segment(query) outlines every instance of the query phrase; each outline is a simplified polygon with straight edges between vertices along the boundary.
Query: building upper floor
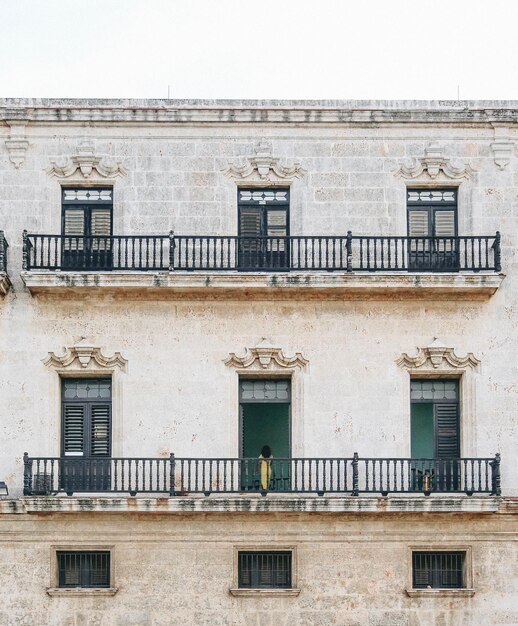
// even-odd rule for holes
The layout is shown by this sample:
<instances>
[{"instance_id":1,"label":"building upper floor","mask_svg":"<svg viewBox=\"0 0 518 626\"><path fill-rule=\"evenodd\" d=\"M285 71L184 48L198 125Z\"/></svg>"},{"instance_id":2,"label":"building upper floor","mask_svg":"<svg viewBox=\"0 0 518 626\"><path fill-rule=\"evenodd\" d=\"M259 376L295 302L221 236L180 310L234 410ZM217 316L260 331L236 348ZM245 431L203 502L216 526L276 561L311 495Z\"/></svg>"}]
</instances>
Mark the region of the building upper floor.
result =
<instances>
[{"instance_id":1,"label":"building upper floor","mask_svg":"<svg viewBox=\"0 0 518 626\"><path fill-rule=\"evenodd\" d=\"M60 101L0 100L0 166L4 175L0 195L0 213L9 218L4 228L10 242L11 274L21 275L32 294L97 288L154 293L161 289L200 295L234 294L245 289L261 298L276 291L341 297L345 294L385 297L389 294L441 297L489 297L501 283L500 271L512 272L515 231L517 103L317 102Z\"/></svg>"}]
</instances>

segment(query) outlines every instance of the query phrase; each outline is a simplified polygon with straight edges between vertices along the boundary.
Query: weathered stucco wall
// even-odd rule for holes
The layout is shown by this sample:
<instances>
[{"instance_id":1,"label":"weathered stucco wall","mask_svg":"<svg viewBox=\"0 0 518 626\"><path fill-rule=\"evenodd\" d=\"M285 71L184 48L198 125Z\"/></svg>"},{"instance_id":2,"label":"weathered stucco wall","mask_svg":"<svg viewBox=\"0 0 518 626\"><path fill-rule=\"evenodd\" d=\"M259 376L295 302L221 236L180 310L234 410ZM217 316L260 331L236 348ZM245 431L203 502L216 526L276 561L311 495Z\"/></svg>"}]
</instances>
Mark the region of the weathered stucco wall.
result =
<instances>
[{"instance_id":1,"label":"weathered stucco wall","mask_svg":"<svg viewBox=\"0 0 518 626\"><path fill-rule=\"evenodd\" d=\"M509 543L509 534L515 531L514 518L503 515L469 516L421 516L256 515L101 515L81 514L42 516L3 516L0 520L2 588L1 625L98 626L168 626L184 624L234 626L289 624L355 626L509 626L518 622L518 612L513 582L518 574L516 549ZM119 591L114 597L50 598L45 591L51 584L51 546L93 543L113 545L116 564L114 582ZM472 545L474 597L408 597L409 546L433 544L439 541L444 545ZM296 548L298 585L301 591L297 597L234 597L228 592L233 585L233 547L255 545Z\"/></svg>"},{"instance_id":2,"label":"weathered stucco wall","mask_svg":"<svg viewBox=\"0 0 518 626\"><path fill-rule=\"evenodd\" d=\"M6 480L12 497L22 495L24 450L35 456L59 456L61 427L59 371L42 363L51 351L57 354L81 341L128 360L125 370L113 372L113 456L233 457L239 454L238 370L223 363L233 351L240 355L264 340L290 357L300 352L309 364L286 371L293 379L292 454L299 457L342 456L406 457L410 454L409 371L396 363L403 353L414 354L437 338L461 357L471 352L481 363L453 371L461 377L461 456L489 457L500 451L503 496L517 495L516 429L518 425L518 103L277 103L57 102L0 100L0 225L10 245L8 267L12 288L0 302L0 480ZM0 625L101 626L298 624L364 626L511 626L518 623L516 592L516 517L475 503L469 512L451 499L452 514L320 513L235 514L39 513L0 515ZM290 234L406 235L406 187L411 186L459 186L458 218L460 235L502 235L502 271L506 275L496 293L462 296L450 287L439 299L423 298L416 287L408 298L389 290L336 297L324 288L311 298L300 291L297 300L284 301L280 291L254 298L243 288L217 300L176 296L171 290L136 293L135 289L62 289L31 296L22 279L22 231L52 234L61 233L61 185L114 185L114 234L237 235L237 185L224 171L256 156L257 146L268 141L272 156L289 165L298 162L305 172L290 184ZM234 546L247 544L296 546L300 596L285 598L243 598L230 595ZM49 598L51 545L114 545L117 594L113 597ZM472 552L474 597L413 598L406 596L410 545L467 546ZM53 164L75 156L86 141L95 157L121 163L126 175L106 179L97 173L60 178L49 172ZM418 164L433 141L447 163L434 179L430 172L402 177L400 168ZM415 493L413 501L435 502Z\"/></svg>"},{"instance_id":3,"label":"weathered stucco wall","mask_svg":"<svg viewBox=\"0 0 518 626\"><path fill-rule=\"evenodd\" d=\"M90 111L96 102L84 103L84 110L65 101L58 115L48 103L4 101L3 118L31 117L22 128L28 144L22 164L15 169L4 141L0 141L0 223L10 244L9 265L13 288L0 306L0 383L3 451L0 472L14 494L21 484L21 455L25 449L34 455L55 454L59 449L59 409L55 375L41 361L49 351L58 351L82 338L110 353L119 350L128 361L128 371L118 377L119 415L115 417L114 450L127 455L153 455L173 451L179 455L237 454L237 375L222 364L228 353L255 346L263 337L289 354L301 351L310 364L299 376L302 382L293 421L293 443L296 454L350 454L407 455L409 451L408 375L394 364L399 355L430 344L435 336L462 355L472 351L480 360L462 416L462 453L467 456L503 454L503 489L510 494L516 483L513 430L517 425L517 329L518 162L513 151L517 131L512 124L495 130L495 122L475 123L451 104L400 104L415 112L406 116L388 107L385 122L348 123L346 118L361 114L344 103L343 123L314 121L307 125L262 121L239 123L222 114L220 123L195 120L210 115L199 110L174 122L127 122L123 112L104 123ZM230 302L182 302L103 297L101 289L92 299L30 296L21 279L21 231L56 233L61 231L60 188L72 180L87 184L104 181L100 176L84 179L80 173L62 180L46 173L51 164L77 154L78 143L86 139L97 155L121 163L128 174L114 179L114 233L231 234L237 233L236 182L223 174L229 163L254 156L259 141L270 141L273 157L292 163L298 161L307 173L291 185L291 232L307 234L406 234L405 187L421 182L459 186L459 233L492 235L498 228L502 233L503 286L488 301L474 302L381 301L249 302L246 294ZM432 140L439 143L446 158L475 171L468 180L427 176L408 181L395 174L411 157L421 158ZM494 141L499 132L510 145L502 169L495 161ZM1 138L12 138L13 126L0 126ZM473 119L480 115L481 107L473 105ZM296 112L288 111L283 119L296 119Z\"/></svg>"}]
</instances>

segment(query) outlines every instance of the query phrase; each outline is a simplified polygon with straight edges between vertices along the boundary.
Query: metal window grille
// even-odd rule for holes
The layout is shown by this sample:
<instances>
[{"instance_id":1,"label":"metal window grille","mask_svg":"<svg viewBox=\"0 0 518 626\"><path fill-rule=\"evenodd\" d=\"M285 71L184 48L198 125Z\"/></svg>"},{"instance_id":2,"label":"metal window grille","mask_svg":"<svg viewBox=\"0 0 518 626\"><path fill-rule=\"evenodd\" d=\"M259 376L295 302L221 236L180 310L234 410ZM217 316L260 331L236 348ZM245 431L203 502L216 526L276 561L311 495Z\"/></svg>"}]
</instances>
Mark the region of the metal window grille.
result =
<instances>
[{"instance_id":1,"label":"metal window grille","mask_svg":"<svg viewBox=\"0 0 518 626\"><path fill-rule=\"evenodd\" d=\"M263 588L291 588L291 581L292 553L289 551L276 551L272 552L239 552L238 557L238 584L239 588L248 588L252 589Z\"/></svg>"},{"instance_id":2,"label":"metal window grille","mask_svg":"<svg viewBox=\"0 0 518 626\"><path fill-rule=\"evenodd\" d=\"M413 578L413 587L417 589L422 588L461 588L465 587L464 567L465 559L465 552L413 552L412 556Z\"/></svg>"},{"instance_id":3,"label":"metal window grille","mask_svg":"<svg viewBox=\"0 0 518 626\"><path fill-rule=\"evenodd\" d=\"M110 586L110 552L73 552L57 551L58 567L58 586L61 588L72 588L76 587L89 588L101 588Z\"/></svg>"}]
</instances>

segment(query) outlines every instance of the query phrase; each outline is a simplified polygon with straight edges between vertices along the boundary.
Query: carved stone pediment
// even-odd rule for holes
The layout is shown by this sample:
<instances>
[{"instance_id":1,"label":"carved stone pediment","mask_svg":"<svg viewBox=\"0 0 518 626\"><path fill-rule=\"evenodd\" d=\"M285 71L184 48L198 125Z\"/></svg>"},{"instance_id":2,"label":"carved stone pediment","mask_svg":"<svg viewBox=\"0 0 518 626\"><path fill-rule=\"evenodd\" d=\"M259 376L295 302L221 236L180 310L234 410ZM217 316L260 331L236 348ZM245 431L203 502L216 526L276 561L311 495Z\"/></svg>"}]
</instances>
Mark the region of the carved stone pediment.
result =
<instances>
[{"instance_id":1,"label":"carved stone pediment","mask_svg":"<svg viewBox=\"0 0 518 626\"><path fill-rule=\"evenodd\" d=\"M410 356L404 352L396 363L401 367L409 369L430 369L451 368L459 369L474 368L480 363L480 360L470 353L463 357L456 356L454 348L444 346L436 337L433 342L429 346L422 348L418 348L418 352L416 356Z\"/></svg>"},{"instance_id":2,"label":"carved stone pediment","mask_svg":"<svg viewBox=\"0 0 518 626\"><path fill-rule=\"evenodd\" d=\"M76 156L66 158L63 162L59 163L52 161L50 166L47 170L47 174L62 178L68 178L79 172L85 179L89 178L94 171L101 176L105 178L111 178L126 175L126 171L121 163L112 161L113 160L104 157L100 158L95 155L93 145L86 141L79 143Z\"/></svg>"},{"instance_id":3,"label":"carved stone pediment","mask_svg":"<svg viewBox=\"0 0 518 626\"><path fill-rule=\"evenodd\" d=\"M121 356L120 352L116 352L111 356L107 356L103 354L101 348L80 343L77 345L66 348L64 354L58 356L53 352L49 352L47 357L43 360L44 365L58 369L77 369L100 368L110 370L117 368L125 372L127 360Z\"/></svg>"},{"instance_id":4,"label":"carved stone pediment","mask_svg":"<svg viewBox=\"0 0 518 626\"><path fill-rule=\"evenodd\" d=\"M230 353L228 358L224 362L227 366L241 369L244 368L267 370L276 369L284 369L303 368L310 362L299 352L290 357L286 356L281 348L272 347L263 342L252 348L246 348L244 356L238 356L234 353Z\"/></svg>"},{"instance_id":5,"label":"carved stone pediment","mask_svg":"<svg viewBox=\"0 0 518 626\"><path fill-rule=\"evenodd\" d=\"M437 179L441 173L450 179L457 180L466 180L472 177L475 171L470 164L456 162L444 154L444 148L440 146L437 142L432 142L425 150L425 156L412 160L408 163L403 164L396 173L396 175L406 179L415 179L426 175L433 180Z\"/></svg>"},{"instance_id":6,"label":"carved stone pediment","mask_svg":"<svg viewBox=\"0 0 518 626\"><path fill-rule=\"evenodd\" d=\"M225 175L237 181L241 181L265 183L272 183L279 182L290 183L296 178L301 178L305 173L299 162L294 162L293 164L283 163L272 155L272 145L263 139L255 148L255 156L243 161L236 163L229 163L229 167L224 171Z\"/></svg>"}]
</instances>

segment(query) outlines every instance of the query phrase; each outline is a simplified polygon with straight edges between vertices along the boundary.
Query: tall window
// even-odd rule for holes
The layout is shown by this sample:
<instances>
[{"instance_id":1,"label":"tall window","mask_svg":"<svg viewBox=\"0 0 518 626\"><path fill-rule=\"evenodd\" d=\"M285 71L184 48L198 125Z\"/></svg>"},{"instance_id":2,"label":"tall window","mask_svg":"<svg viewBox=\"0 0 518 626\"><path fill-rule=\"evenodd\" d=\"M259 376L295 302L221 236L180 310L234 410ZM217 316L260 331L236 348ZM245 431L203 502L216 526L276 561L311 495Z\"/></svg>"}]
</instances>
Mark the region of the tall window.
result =
<instances>
[{"instance_id":1,"label":"tall window","mask_svg":"<svg viewBox=\"0 0 518 626\"><path fill-rule=\"evenodd\" d=\"M251 269L280 270L289 268L289 189L238 189L238 198L239 268L244 269Z\"/></svg>"},{"instance_id":2,"label":"tall window","mask_svg":"<svg viewBox=\"0 0 518 626\"><path fill-rule=\"evenodd\" d=\"M66 269L110 269L112 264L111 246L112 226L112 188L63 188L62 193L62 266Z\"/></svg>"},{"instance_id":3,"label":"tall window","mask_svg":"<svg viewBox=\"0 0 518 626\"><path fill-rule=\"evenodd\" d=\"M460 452L459 421L459 386L457 380L437 379L417 379L411 381L411 455L414 460L415 485L416 489L427 491L438 490L445 491L457 489L459 474L458 460ZM425 459L433 461L417 461L420 459Z\"/></svg>"},{"instance_id":4,"label":"tall window","mask_svg":"<svg viewBox=\"0 0 518 626\"><path fill-rule=\"evenodd\" d=\"M429 271L454 271L458 269L457 219L457 189L407 189L407 196L408 234L410 238L409 245L409 269Z\"/></svg>"},{"instance_id":5,"label":"tall window","mask_svg":"<svg viewBox=\"0 0 518 626\"><path fill-rule=\"evenodd\" d=\"M285 379L240 379L241 457L250 460L242 462L241 475L242 488L246 490L268 490L287 491L290 487L290 464L287 460L290 456L290 404L291 396L290 381Z\"/></svg>"},{"instance_id":6,"label":"tall window","mask_svg":"<svg viewBox=\"0 0 518 626\"><path fill-rule=\"evenodd\" d=\"M62 383L62 486L67 492L107 490L110 480L111 430L111 378L85 378L81 379L63 378Z\"/></svg>"}]
</instances>

